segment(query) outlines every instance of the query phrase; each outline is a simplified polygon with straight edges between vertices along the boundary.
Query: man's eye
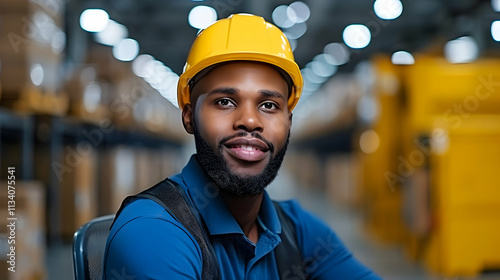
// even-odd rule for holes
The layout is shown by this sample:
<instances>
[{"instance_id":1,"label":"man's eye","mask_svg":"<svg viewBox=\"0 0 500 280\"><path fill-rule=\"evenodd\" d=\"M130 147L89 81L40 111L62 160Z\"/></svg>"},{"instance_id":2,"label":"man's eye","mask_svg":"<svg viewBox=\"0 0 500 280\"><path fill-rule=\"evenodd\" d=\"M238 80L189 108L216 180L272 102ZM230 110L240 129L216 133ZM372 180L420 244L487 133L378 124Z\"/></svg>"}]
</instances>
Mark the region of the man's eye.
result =
<instances>
[{"instance_id":1,"label":"man's eye","mask_svg":"<svg viewBox=\"0 0 500 280\"><path fill-rule=\"evenodd\" d=\"M262 104L262 107L267 110L270 110L277 109L277 108L276 104L275 104L271 102L266 102Z\"/></svg>"},{"instance_id":2,"label":"man's eye","mask_svg":"<svg viewBox=\"0 0 500 280\"><path fill-rule=\"evenodd\" d=\"M216 100L216 104L224 107L228 107L233 105L231 101L227 99L221 99L217 101Z\"/></svg>"}]
</instances>

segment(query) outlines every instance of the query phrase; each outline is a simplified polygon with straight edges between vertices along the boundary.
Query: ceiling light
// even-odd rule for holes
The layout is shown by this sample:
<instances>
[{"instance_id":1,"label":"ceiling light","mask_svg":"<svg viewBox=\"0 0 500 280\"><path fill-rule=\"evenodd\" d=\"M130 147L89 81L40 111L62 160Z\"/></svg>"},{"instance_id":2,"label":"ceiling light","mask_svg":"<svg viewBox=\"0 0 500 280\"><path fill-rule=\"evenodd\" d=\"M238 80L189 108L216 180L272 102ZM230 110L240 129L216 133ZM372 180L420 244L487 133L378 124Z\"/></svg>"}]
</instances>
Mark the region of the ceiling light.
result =
<instances>
[{"instance_id":1,"label":"ceiling light","mask_svg":"<svg viewBox=\"0 0 500 280\"><path fill-rule=\"evenodd\" d=\"M89 32L99 32L105 29L106 25L107 25L109 20L109 16L107 12L101 9L88 9L83 11L80 17L80 24L81 28Z\"/></svg>"},{"instance_id":2,"label":"ceiling light","mask_svg":"<svg viewBox=\"0 0 500 280\"><path fill-rule=\"evenodd\" d=\"M357 81L359 84L363 92L366 92L373 88L376 78L375 70L371 62L367 61L362 61L356 65L354 72L354 76Z\"/></svg>"},{"instance_id":3,"label":"ceiling light","mask_svg":"<svg viewBox=\"0 0 500 280\"><path fill-rule=\"evenodd\" d=\"M43 68L39 63L32 65L30 72L30 77L33 84L33 85L38 86L40 86L42 83L44 79L44 70Z\"/></svg>"},{"instance_id":4,"label":"ceiling light","mask_svg":"<svg viewBox=\"0 0 500 280\"><path fill-rule=\"evenodd\" d=\"M287 13L288 17L292 22L297 23L302 23L308 20L310 16L310 10L308 6L308 5L303 2L299 1L290 4L287 8Z\"/></svg>"},{"instance_id":5,"label":"ceiling light","mask_svg":"<svg viewBox=\"0 0 500 280\"><path fill-rule=\"evenodd\" d=\"M304 35L307 30L307 27L305 22L301 23L299 23L292 26L293 27L287 28L284 32L284 33L288 39L297 39Z\"/></svg>"},{"instance_id":6,"label":"ceiling light","mask_svg":"<svg viewBox=\"0 0 500 280\"><path fill-rule=\"evenodd\" d=\"M99 106L101 102L102 91L100 86L96 83L91 83L86 86L86 87L84 91L83 98L84 108L89 112L93 112L98 109Z\"/></svg>"},{"instance_id":7,"label":"ceiling light","mask_svg":"<svg viewBox=\"0 0 500 280\"><path fill-rule=\"evenodd\" d=\"M149 75L148 69L147 67L148 63L154 60L154 58L150 55L146 54L142 54L138 56L137 56L132 63L132 69L133 73L139 77L143 77L143 78Z\"/></svg>"},{"instance_id":8,"label":"ceiling light","mask_svg":"<svg viewBox=\"0 0 500 280\"><path fill-rule=\"evenodd\" d=\"M302 76L303 74L304 79L310 81L311 83L320 84L324 83L326 81L327 77L323 77L318 75L312 70L312 66L311 63L308 63L305 68L301 70Z\"/></svg>"},{"instance_id":9,"label":"ceiling light","mask_svg":"<svg viewBox=\"0 0 500 280\"><path fill-rule=\"evenodd\" d=\"M331 65L317 61L312 61L311 64L311 69L315 75L316 74L318 76L323 78L327 78L331 76L335 73L336 69L335 67L331 67Z\"/></svg>"},{"instance_id":10,"label":"ceiling light","mask_svg":"<svg viewBox=\"0 0 500 280\"><path fill-rule=\"evenodd\" d=\"M153 61L147 61L145 64L145 75L144 79L150 84L155 84L160 82L158 77L159 77L158 73L166 71L167 67L160 61L156 60L151 60Z\"/></svg>"},{"instance_id":11,"label":"ceiling light","mask_svg":"<svg viewBox=\"0 0 500 280\"><path fill-rule=\"evenodd\" d=\"M161 95L176 107L178 108L177 95L177 85L179 77L180 76L174 75L170 80L170 86L167 88L163 88L159 91Z\"/></svg>"},{"instance_id":12,"label":"ceiling light","mask_svg":"<svg viewBox=\"0 0 500 280\"><path fill-rule=\"evenodd\" d=\"M328 62L333 65L342 65L348 62L350 58L350 53L348 49L344 44L338 43L331 43L327 45L326 45L324 49L324 54L328 55L327 56L327 62Z\"/></svg>"},{"instance_id":13,"label":"ceiling light","mask_svg":"<svg viewBox=\"0 0 500 280\"><path fill-rule=\"evenodd\" d=\"M412 54L406 51L396 51L391 57L391 62L396 65L411 65L415 63L415 62L414 58Z\"/></svg>"},{"instance_id":14,"label":"ceiling light","mask_svg":"<svg viewBox=\"0 0 500 280\"><path fill-rule=\"evenodd\" d=\"M278 26L282 28L288 28L292 27L295 23L289 18L288 13L288 6L286 5L280 5L273 10L272 17L274 23Z\"/></svg>"},{"instance_id":15,"label":"ceiling light","mask_svg":"<svg viewBox=\"0 0 500 280\"><path fill-rule=\"evenodd\" d=\"M191 9L188 16L188 21L191 26L197 29L204 29L211 25L212 24L217 20L217 13L215 9L211 7L202 5L198 5Z\"/></svg>"},{"instance_id":16,"label":"ceiling light","mask_svg":"<svg viewBox=\"0 0 500 280\"><path fill-rule=\"evenodd\" d=\"M121 61L130 61L137 57L137 56L139 52L139 45L137 41L133 39L128 38L122 40L117 44L113 47L113 54L115 58Z\"/></svg>"},{"instance_id":17,"label":"ceiling light","mask_svg":"<svg viewBox=\"0 0 500 280\"><path fill-rule=\"evenodd\" d=\"M308 92L312 94L313 93L318 90L321 85L321 83L316 83L309 81L311 80L305 79L304 80L304 84L303 88L304 92Z\"/></svg>"},{"instance_id":18,"label":"ceiling light","mask_svg":"<svg viewBox=\"0 0 500 280\"><path fill-rule=\"evenodd\" d=\"M500 20L496 20L498 21L494 21L491 26L491 34L494 40L496 41L500 41Z\"/></svg>"},{"instance_id":19,"label":"ceiling light","mask_svg":"<svg viewBox=\"0 0 500 280\"><path fill-rule=\"evenodd\" d=\"M296 48L298 44L296 39L293 39L287 38L290 44L292 51L292 52L295 51Z\"/></svg>"},{"instance_id":20,"label":"ceiling light","mask_svg":"<svg viewBox=\"0 0 500 280\"><path fill-rule=\"evenodd\" d=\"M51 42L51 46L52 50L56 53L60 53L65 48L66 40L66 35L63 31L59 30L52 35Z\"/></svg>"},{"instance_id":21,"label":"ceiling light","mask_svg":"<svg viewBox=\"0 0 500 280\"><path fill-rule=\"evenodd\" d=\"M331 64L326 60L328 60L328 56L324 54L319 54L314 57L312 62L311 63L311 68L313 72L317 75L321 77L329 77L335 74L337 70L337 66Z\"/></svg>"},{"instance_id":22,"label":"ceiling light","mask_svg":"<svg viewBox=\"0 0 500 280\"><path fill-rule=\"evenodd\" d=\"M101 31L96 33L95 36L96 41L102 44L110 46L113 46L119 43L120 41L128 36L128 32L127 28L123 25L116 22L117 21L109 20L107 26Z\"/></svg>"},{"instance_id":23,"label":"ceiling light","mask_svg":"<svg viewBox=\"0 0 500 280\"><path fill-rule=\"evenodd\" d=\"M446 43L444 49L445 56L448 61L452 63L467 63L476 60L479 54L478 52L478 48L477 44L473 38L469 36L464 36Z\"/></svg>"},{"instance_id":24,"label":"ceiling light","mask_svg":"<svg viewBox=\"0 0 500 280\"><path fill-rule=\"evenodd\" d=\"M491 4L492 8L495 12L500 12L500 0L491 0Z\"/></svg>"},{"instance_id":25,"label":"ceiling light","mask_svg":"<svg viewBox=\"0 0 500 280\"><path fill-rule=\"evenodd\" d=\"M374 122L378 117L379 112L379 108L378 104L374 98L370 96L366 95L365 95L358 101L356 109L358 116L362 122L366 124L370 124Z\"/></svg>"},{"instance_id":26,"label":"ceiling light","mask_svg":"<svg viewBox=\"0 0 500 280\"><path fill-rule=\"evenodd\" d=\"M380 18L386 20L392 20L397 18L401 15L403 10L403 6L400 0L376 0L373 7L376 15Z\"/></svg>"},{"instance_id":27,"label":"ceiling light","mask_svg":"<svg viewBox=\"0 0 500 280\"><path fill-rule=\"evenodd\" d=\"M346 45L352 48L356 49L360 49L366 47L370 43L371 39L371 34L369 29L365 25L359 24L353 24L346 27L343 32L343 39Z\"/></svg>"}]
</instances>

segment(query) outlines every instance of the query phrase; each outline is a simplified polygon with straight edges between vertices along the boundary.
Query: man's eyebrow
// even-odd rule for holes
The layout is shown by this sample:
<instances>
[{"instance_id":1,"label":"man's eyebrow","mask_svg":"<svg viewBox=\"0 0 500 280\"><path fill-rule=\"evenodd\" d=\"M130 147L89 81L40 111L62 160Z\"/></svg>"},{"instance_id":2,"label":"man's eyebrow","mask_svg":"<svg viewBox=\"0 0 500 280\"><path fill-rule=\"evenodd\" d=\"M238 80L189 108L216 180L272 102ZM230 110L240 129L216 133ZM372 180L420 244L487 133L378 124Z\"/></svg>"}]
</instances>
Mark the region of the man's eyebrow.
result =
<instances>
[{"instance_id":1,"label":"man's eyebrow","mask_svg":"<svg viewBox=\"0 0 500 280\"><path fill-rule=\"evenodd\" d=\"M213 94L228 94L233 95L238 93L238 90L234 88L228 87L223 87L219 88L216 88L211 90L207 93L207 97ZM277 91L269 90L260 90L259 93L266 97L271 98L277 98L282 99L286 102L286 99L284 95Z\"/></svg>"},{"instance_id":2,"label":"man's eyebrow","mask_svg":"<svg viewBox=\"0 0 500 280\"><path fill-rule=\"evenodd\" d=\"M238 92L235 88L225 87L220 87L222 88L217 88L213 89L208 92L207 96L209 96L213 94L219 93L226 94L236 94Z\"/></svg>"},{"instance_id":3,"label":"man's eyebrow","mask_svg":"<svg viewBox=\"0 0 500 280\"><path fill-rule=\"evenodd\" d=\"M285 102L286 100L286 99L284 95L277 91L267 90L261 90L260 93L265 96L268 97L275 98L279 98L284 100Z\"/></svg>"}]
</instances>

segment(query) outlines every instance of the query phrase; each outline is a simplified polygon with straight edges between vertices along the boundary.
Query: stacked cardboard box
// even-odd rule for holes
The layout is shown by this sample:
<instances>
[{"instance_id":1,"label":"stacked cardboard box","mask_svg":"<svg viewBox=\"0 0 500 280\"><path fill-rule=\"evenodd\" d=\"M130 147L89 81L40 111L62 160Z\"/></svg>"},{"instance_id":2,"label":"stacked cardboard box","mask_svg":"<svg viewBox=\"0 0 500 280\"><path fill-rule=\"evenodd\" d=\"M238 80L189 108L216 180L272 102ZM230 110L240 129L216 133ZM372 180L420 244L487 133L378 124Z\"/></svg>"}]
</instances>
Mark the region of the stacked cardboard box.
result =
<instances>
[{"instance_id":1,"label":"stacked cardboard box","mask_svg":"<svg viewBox=\"0 0 500 280\"><path fill-rule=\"evenodd\" d=\"M323 170L319 158L311 151L306 150L304 151L292 151L288 152L287 157L287 163L292 172L296 177L300 186L311 189L322 189L324 181L323 174Z\"/></svg>"},{"instance_id":2,"label":"stacked cardboard box","mask_svg":"<svg viewBox=\"0 0 500 280\"><path fill-rule=\"evenodd\" d=\"M8 207L7 207L9 199L7 182L4 181L0 183L0 204L2 208L0 212L0 279L11 280L41 280L46 279L45 258L46 253L45 230L45 188L41 183L34 181L16 181L15 186L15 209L14 216L9 215ZM11 257L7 255L12 254L10 246L15 246L15 260L15 272L7 270L14 263L8 263ZM10 230L11 221L15 223L15 236ZM7 218L17 218L13 221ZM8 240L15 240L15 243L11 242ZM15 237L10 239L11 235Z\"/></svg>"},{"instance_id":3,"label":"stacked cardboard box","mask_svg":"<svg viewBox=\"0 0 500 280\"><path fill-rule=\"evenodd\" d=\"M161 167L159 173L159 179L161 180L174 175L180 172L186 163L188 158L184 157L179 151L173 148L165 148L159 153L160 161L160 165Z\"/></svg>"},{"instance_id":4,"label":"stacked cardboard box","mask_svg":"<svg viewBox=\"0 0 500 280\"><path fill-rule=\"evenodd\" d=\"M165 179L174 175L179 172L181 168L178 164L179 160L179 156L174 150L165 148L151 149L139 148L135 150L136 190L138 192L144 190Z\"/></svg>"},{"instance_id":5,"label":"stacked cardboard box","mask_svg":"<svg viewBox=\"0 0 500 280\"><path fill-rule=\"evenodd\" d=\"M88 49L85 67L90 67L95 69L93 80L98 83L102 91L100 103L108 109L106 113L118 128L135 129L138 127L133 116L133 109L138 101L142 99L147 94L147 90L143 85L143 80L133 74L130 63L119 61L113 57L111 48L103 45L94 44ZM88 71L83 78L87 80L85 87L89 82ZM80 98L77 96L72 96L75 101Z\"/></svg>"},{"instance_id":6,"label":"stacked cardboard box","mask_svg":"<svg viewBox=\"0 0 500 280\"><path fill-rule=\"evenodd\" d=\"M161 148L155 149L125 146L118 146L108 150L102 154L102 159L103 165L100 170L101 186L99 189L99 204L100 208L99 215L115 213L119 208L124 198L137 193L150 187L164 179L173 175L179 172L181 168L179 161L180 156L178 152L172 149Z\"/></svg>"},{"instance_id":7,"label":"stacked cardboard box","mask_svg":"<svg viewBox=\"0 0 500 280\"><path fill-rule=\"evenodd\" d=\"M95 150L89 146L84 151L73 147L67 146L64 151L62 164L64 164L64 171L61 175L60 210L61 232L62 237L67 240L71 240L74 233L79 227L97 216L98 207L97 202L97 154Z\"/></svg>"},{"instance_id":8,"label":"stacked cardboard box","mask_svg":"<svg viewBox=\"0 0 500 280\"><path fill-rule=\"evenodd\" d=\"M2 104L22 111L35 111L54 114L63 114L67 108L67 99L61 90L62 76L60 70L65 42L65 34L63 30L63 6L59 1L43 0L23 0L19 1L7 0L0 3L0 34L4 35L0 40L0 58L2 65L0 72L0 79L3 89Z\"/></svg>"},{"instance_id":9,"label":"stacked cardboard box","mask_svg":"<svg viewBox=\"0 0 500 280\"><path fill-rule=\"evenodd\" d=\"M137 192L144 190L158 182L158 174L160 170L159 154L151 150L143 148L135 149L135 163L136 179L135 188Z\"/></svg>"},{"instance_id":10,"label":"stacked cardboard box","mask_svg":"<svg viewBox=\"0 0 500 280\"><path fill-rule=\"evenodd\" d=\"M65 91L70 94L70 103L69 114L82 120L99 124L103 119L109 117L109 110L107 104L105 102L109 97L112 86L111 84L105 81L97 79L97 70L92 66L87 66L77 70L76 70L64 85Z\"/></svg>"},{"instance_id":11,"label":"stacked cardboard box","mask_svg":"<svg viewBox=\"0 0 500 280\"><path fill-rule=\"evenodd\" d=\"M98 84L102 93L100 102L104 107L108 116L118 128L129 129L138 129L180 141L184 140L185 136L180 119L181 114L178 109L167 100L155 89L147 82L142 78L137 76L133 73L131 63L119 61L113 57L111 48L103 45L93 44L88 50L85 65L83 68L88 67L95 69L95 74L94 81L83 83L88 86L90 82L94 82ZM74 94L79 91L82 92L82 88L75 87L75 83L71 83L72 100L78 101L85 94ZM72 111L74 111L72 104Z\"/></svg>"},{"instance_id":12,"label":"stacked cardboard box","mask_svg":"<svg viewBox=\"0 0 500 280\"><path fill-rule=\"evenodd\" d=\"M103 155L103 166L101 170L101 187L99 191L99 215L115 213L119 208L123 199L129 195L136 193L136 179L137 175L136 166L136 156L132 147L125 146L117 146L106 151Z\"/></svg>"},{"instance_id":13,"label":"stacked cardboard box","mask_svg":"<svg viewBox=\"0 0 500 280\"><path fill-rule=\"evenodd\" d=\"M359 185L356 180L358 177L356 167L356 157L350 154L343 154L341 155L332 156L327 160L325 168L326 170L325 174L326 186L326 191L330 198L337 204L348 207L358 206Z\"/></svg>"}]
</instances>

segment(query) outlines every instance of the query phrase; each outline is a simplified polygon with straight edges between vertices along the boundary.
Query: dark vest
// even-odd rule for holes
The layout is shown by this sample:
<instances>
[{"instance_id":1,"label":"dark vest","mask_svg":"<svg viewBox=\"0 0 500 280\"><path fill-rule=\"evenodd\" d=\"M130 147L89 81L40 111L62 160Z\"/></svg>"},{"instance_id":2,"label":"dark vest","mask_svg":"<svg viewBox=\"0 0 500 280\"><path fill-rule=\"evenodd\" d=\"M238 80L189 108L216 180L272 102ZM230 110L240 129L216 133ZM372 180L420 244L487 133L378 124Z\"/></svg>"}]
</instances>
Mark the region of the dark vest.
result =
<instances>
[{"instance_id":1,"label":"dark vest","mask_svg":"<svg viewBox=\"0 0 500 280\"><path fill-rule=\"evenodd\" d=\"M115 221L125 206L138 199L145 198L153 200L160 205L188 230L199 244L202 254L203 263L202 272L202 280L211 280L220 279L220 269L205 225L200 217L199 213L193 206L187 196L182 187L172 180L167 179L136 195L125 198L115 217ZM288 215L285 214L281 206L277 203L273 202L282 225L281 242L275 249L275 255L280 279L310 279L305 272L303 258L297 240L295 226Z\"/></svg>"}]
</instances>

